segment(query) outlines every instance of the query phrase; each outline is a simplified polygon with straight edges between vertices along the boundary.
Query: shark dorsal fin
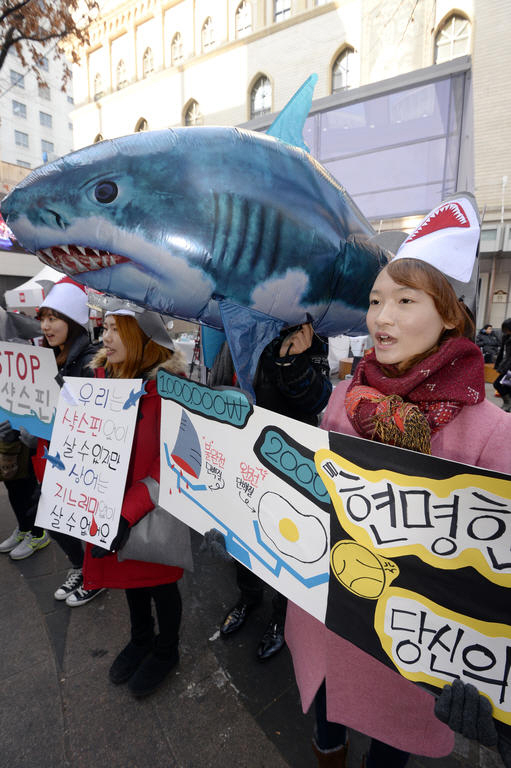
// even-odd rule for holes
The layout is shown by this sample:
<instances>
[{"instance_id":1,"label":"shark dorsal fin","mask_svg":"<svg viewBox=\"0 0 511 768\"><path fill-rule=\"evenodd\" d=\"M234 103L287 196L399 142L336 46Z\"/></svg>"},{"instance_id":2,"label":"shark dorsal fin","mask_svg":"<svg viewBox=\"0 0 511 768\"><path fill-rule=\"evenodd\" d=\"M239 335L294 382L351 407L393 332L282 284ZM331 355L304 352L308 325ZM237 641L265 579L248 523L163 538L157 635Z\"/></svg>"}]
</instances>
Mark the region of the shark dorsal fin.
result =
<instances>
[{"instance_id":1,"label":"shark dorsal fin","mask_svg":"<svg viewBox=\"0 0 511 768\"><path fill-rule=\"evenodd\" d=\"M311 107L313 94L314 89L318 79L318 74L312 74L302 85L291 98L267 130L267 134L276 138L292 146L296 146L301 148L308 152L310 151L303 139L303 130L305 122Z\"/></svg>"}]
</instances>

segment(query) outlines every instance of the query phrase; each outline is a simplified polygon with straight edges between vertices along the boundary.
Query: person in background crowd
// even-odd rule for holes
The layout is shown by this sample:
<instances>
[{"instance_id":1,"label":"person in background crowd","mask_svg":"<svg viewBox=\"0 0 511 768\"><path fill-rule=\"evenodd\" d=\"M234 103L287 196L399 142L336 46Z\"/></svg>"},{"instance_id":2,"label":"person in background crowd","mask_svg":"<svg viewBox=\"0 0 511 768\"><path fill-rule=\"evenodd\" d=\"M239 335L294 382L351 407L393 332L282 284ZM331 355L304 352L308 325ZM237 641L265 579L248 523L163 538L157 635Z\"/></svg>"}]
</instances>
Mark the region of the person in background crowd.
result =
<instances>
[{"instance_id":1,"label":"person in background crowd","mask_svg":"<svg viewBox=\"0 0 511 768\"><path fill-rule=\"evenodd\" d=\"M511 418L485 399L484 371L480 351L473 342L473 323L445 276L432 265L418 259L400 258L387 265L375 280L370 296L367 324L375 347L359 364L352 382L340 382L329 401L321 426L327 429L506 473L511 471L509 440ZM443 723L452 724L453 729L462 730L461 723L474 734L483 731L476 714L485 711L493 732L491 744L498 741L487 700L479 696L476 689L459 681L447 690L475 702L464 709L457 725L443 693L439 696L436 719L433 696L328 629L324 624L289 602L286 625L286 640L291 652L304 712L314 700L317 720L312 744L319 766L345 768L347 749L346 725L373 737L364 765L368 768L403 768L411 752L436 758L449 753L453 745L452 731ZM507 767L511 767L511 749L500 738L498 745Z\"/></svg>"},{"instance_id":2,"label":"person in background crowd","mask_svg":"<svg viewBox=\"0 0 511 768\"><path fill-rule=\"evenodd\" d=\"M125 307L119 299L119 307L107 312L104 319L103 346L92 362L96 376L112 378L143 378L146 383L146 392L140 399L137 423L135 430L118 531L109 549L87 543L84 567L84 584L87 589L97 590L105 587L125 589L130 616L131 638L115 659L109 670L109 678L113 684L128 683L131 692L136 698L150 694L161 684L179 660L179 631L181 616L181 599L177 583L183 573L183 568L131 559L119 561L117 553L127 541L132 526L151 512L157 502L160 472L160 435L161 401L156 388L156 372L161 366L170 373L185 375L186 365L183 356L174 347L166 331L160 315L146 311L139 313ZM159 632L155 637L151 605L154 600Z\"/></svg>"},{"instance_id":3,"label":"person in background crowd","mask_svg":"<svg viewBox=\"0 0 511 768\"><path fill-rule=\"evenodd\" d=\"M503 383L503 379L511 368L511 318L507 318L502 324L502 341L495 362L495 370L500 374L493 383L494 388L502 398L502 409L506 412L511 412L511 385Z\"/></svg>"},{"instance_id":4,"label":"person in background crowd","mask_svg":"<svg viewBox=\"0 0 511 768\"><path fill-rule=\"evenodd\" d=\"M485 363L494 363L498 353L500 345L500 341L491 324L487 324L477 333L476 340L476 344L481 350Z\"/></svg>"},{"instance_id":5,"label":"person in background crowd","mask_svg":"<svg viewBox=\"0 0 511 768\"><path fill-rule=\"evenodd\" d=\"M284 331L265 348L260 358L253 385L257 405L272 411L317 426L318 416L325 407L332 389L329 379L328 342L315 335L311 324L305 324L295 329ZM224 638L239 630L244 624L248 615L262 600L264 584L258 576L236 561L237 584L240 591L239 599L227 613L220 626L220 631ZM278 652L284 645L284 632L287 598L274 590L272 602L272 615L257 650L257 658L261 661L267 660ZM236 375L228 345L224 343L211 370L208 383L211 387L236 384Z\"/></svg>"},{"instance_id":6,"label":"person in background crowd","mask_svg":"<svg viewBox=\"0 0 511 768\"><path fill-rule=\"evenodd\" d=\"M20 432L11 428L10 421L5 421L0 426L0 479L5 483L11 505L17 520L17 526L9 537L0 543L0 553L9 553L11 559L16 560L25 559L46 546L50 543L50 537L45 530L35 525L35 520L40 492L40 488L36 478L31 459L31 451L28 445L20 439Z\"/></svg>"},{"instance_id":7,"label":"person in background crowd","mask_svg":"<svg viewBox=\"0 0 511 768\"><path fill-rule=\"evenodd\" d=\"M97 349L90 342L88 330L89 312L85 288L66 276L54 285L40 306L38 314L44 339L43 346L54 349L57 365L60 376L93 377L93 370L88 366ZM60 532L50 531L51 535L68 557L71 567L64 582L58 587L54 594L55 600L66 601L67 606L74 607L84 605L98 595L101 590L86 590L82 587L83 577L82 570L84 553L82 543L79 539ZM40 440L34 462L38 478L42 483L45 461L42 456L47 442Z\"/></svg>"}]
</instances>

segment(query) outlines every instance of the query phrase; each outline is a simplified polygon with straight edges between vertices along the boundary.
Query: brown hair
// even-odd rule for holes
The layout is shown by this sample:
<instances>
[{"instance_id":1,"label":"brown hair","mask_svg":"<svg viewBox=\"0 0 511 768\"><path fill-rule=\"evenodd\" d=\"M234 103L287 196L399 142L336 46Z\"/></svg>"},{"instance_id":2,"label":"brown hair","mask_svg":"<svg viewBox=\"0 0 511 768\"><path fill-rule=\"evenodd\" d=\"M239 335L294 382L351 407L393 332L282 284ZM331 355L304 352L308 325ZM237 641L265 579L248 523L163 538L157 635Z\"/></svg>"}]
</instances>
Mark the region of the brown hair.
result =
<instances>
[{"instance_id":1,"label":"brown hair","mask_svg":"<svg viewBox=\"0 0 511 768\"><path fill-rule=\"evenodd\" d=\"M60 368L66 363L69 352L74 341L81 335L88 335L87 331L84 327L65 315L49 307L44 307L38 310L37 317L39 321L48 314L54 315L57 319L61 319L67 324L68 328L67 337L62 349L55 348L57 366ZM47 348L51 347L44 336L42 346Z\"/></svg>"},{"instance_id":2,"label":"brown hair","mask_svg":"<svg viewBox=\"0 0 511 768\"><path fill-rule=\"evenodd\" d=\"M403 258L389 262L384 268L394 282L415 289L424 291L432 298L436 309L444 324L454 327L444 330L437 342L433 347L425 352L410 359L405 367L400 369L398 374L386 370L387 375L401 375L419 362L437 351L442 344L449 339L463 336L473 340L475 332L475 325L468 309L462 300L457 298L453 288L445 276L437 269L426 262L417 259Z\"/></svg>"},{"instance_id":3,"label":"brown hair","mask_svg":"<svg viewBox=\"0 0 511 768\"><path fill-rule=\"evenodd\" d=\"M151 340L142 330L134 317L122 315L115 315L117 329L121 340L126 350L126 358L124 362L117 364L109 364L104 348L97 353L90 364L93 368L104 367L109 377L114 378L138 378L172 357L173 352Z\"/></svg>"}]
</instances>

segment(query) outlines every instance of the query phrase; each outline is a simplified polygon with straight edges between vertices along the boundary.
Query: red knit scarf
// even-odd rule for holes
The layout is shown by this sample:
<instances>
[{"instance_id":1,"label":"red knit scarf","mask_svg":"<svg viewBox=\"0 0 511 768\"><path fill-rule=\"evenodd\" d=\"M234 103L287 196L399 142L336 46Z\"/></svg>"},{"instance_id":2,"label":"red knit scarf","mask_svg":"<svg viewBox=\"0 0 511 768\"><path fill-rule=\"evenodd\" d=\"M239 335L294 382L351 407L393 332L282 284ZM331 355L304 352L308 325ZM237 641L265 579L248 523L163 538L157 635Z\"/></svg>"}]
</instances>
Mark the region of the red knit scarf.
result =
<instances>
[{"instance_id":1,"label":"red knit scarf","mask_svg":"<svg viewBox=\"0 0 511 768\"><path fill-rule=\"evenodd\" d=\"M463 406L475 405L485 399L484 369L480 349L464 336L445 341L437 351L414 366L401 376L394 378L386 376L377 360L373 350L360 362L346 394L345 404L348 417L358 433L364 437L430 454L430 436L454 419Z\"/></svg>"}]
</instances>

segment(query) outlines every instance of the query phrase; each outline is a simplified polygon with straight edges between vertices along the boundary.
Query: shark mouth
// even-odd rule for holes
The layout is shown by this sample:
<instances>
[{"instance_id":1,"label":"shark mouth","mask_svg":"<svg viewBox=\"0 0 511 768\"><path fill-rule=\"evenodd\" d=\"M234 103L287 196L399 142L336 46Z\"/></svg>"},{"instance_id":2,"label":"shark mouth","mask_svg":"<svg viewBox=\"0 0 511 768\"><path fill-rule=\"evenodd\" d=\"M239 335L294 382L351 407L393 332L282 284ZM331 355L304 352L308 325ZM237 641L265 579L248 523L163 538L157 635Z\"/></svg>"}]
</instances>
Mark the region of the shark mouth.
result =
<instances>
[{"instance_id":1,"label":"shark mouth","mask_svg":"<svg viewBox=\"0 0 511 768\"><path fill-rule=\"evenodd\" d=\"M71 274L76 274L111 267L117 264L129 261L127 258L104 250L74 245L61 245L39 250L35 253L41 261L52 267L64 267L66 271Z\"/></svg>"},{"instance_id":2,"label":"shark mouth","mask_svg":"<svg viewBox=\"0 0 511 768\"><path fill-rule=\"evenodd\" d=\"M430 213L413 233L407 238L406 242L410 242L424 236L443 229L456 227L461 228L470 228L470 222L461 205L455 201L451 201L441 205Z\"/></svg>"}]
</instances>

